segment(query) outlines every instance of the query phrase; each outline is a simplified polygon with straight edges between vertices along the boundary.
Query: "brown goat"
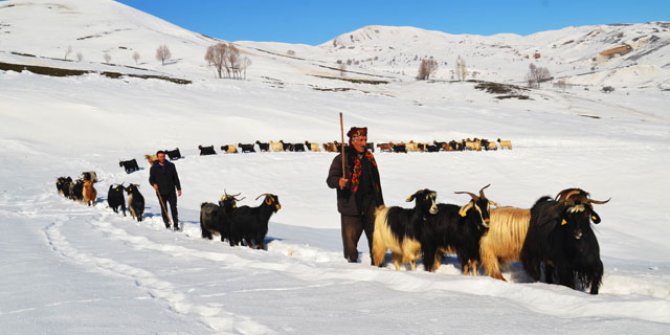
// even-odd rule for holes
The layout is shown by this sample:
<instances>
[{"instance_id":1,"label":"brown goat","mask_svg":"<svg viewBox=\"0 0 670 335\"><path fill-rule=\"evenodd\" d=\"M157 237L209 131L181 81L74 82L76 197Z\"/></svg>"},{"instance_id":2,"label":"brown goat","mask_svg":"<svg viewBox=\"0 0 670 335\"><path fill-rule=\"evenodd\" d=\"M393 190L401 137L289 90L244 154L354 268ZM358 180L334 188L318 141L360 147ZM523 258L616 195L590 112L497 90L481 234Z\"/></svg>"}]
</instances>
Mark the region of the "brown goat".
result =
<instances>
[{"instance_id":1,"label":"brown goat","mask_svg":"<svg viewBox=\"0 0 670 335\"><path fill-rule=\"evenodd\" d=\"M83 185L83 190L82 194L83 196L83 200L88 206L92 206L94 203L96 199L97 195L97 193L93 185L94 183L93 181L89 180L84 180Z\"/></svg>"}]
</instances>

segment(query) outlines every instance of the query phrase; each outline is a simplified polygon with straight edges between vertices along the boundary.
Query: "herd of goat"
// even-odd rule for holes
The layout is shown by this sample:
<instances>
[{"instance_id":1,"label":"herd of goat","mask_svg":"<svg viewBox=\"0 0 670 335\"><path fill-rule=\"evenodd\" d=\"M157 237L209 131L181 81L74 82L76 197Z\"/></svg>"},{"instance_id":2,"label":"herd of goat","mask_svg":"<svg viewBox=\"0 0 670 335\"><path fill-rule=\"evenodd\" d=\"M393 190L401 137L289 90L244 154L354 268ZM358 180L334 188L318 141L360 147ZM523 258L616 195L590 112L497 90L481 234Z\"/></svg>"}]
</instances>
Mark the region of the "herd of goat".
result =
<instances>
[{"instance_id":1,"label":"herd of goat","mask_svg":"<svg viewBox=\"0 0 670 335\"><path fill-rule=\"evenodd\" d=\"M374 266L383 266L386 253L390 250L393 264L397 271L405 263L414 271L417 260L421 260L426 271L434 271L438 269L445 254L457 255L463 274L477 276L480 264L488 276L505 281L500 266L519 260L532 280L558 284L597 295L602 282L603 270L598 241L590 224L602 221L592 206L609 202L592 199L587 191L577 188L571 188L561 191L554 198L546 196L539 198L531 208L501 207L485 196L486 185L477 194L469 192L454 192L471 196L470 200L462 205L436 203L437 192L427 189L420 190L407 198L406 202L414 202L413 208L379 206L376 210L371 255ZM270 217L282 207L277 195L266 193L257 198L265 197L258 207L237 206L240 194L230 195L225 192L217 203L201 203L200 224L202 238L211 239L218 234L222 242L227 240L231 246L244 245L252 248L266 249L265 241ZM93 184L98 180L94 172L84 172L81 178L73 181L70 177L58 177L56 184L58 190L63 196L92 205L97 195ZM144 210L144 200L135 183L125 187L121 185L110 185L107 198L109 206L117 213L120 207L125 217L124 190L128 195L128 208L134 220L141 221Z\"/></svg>"}]
</instances>

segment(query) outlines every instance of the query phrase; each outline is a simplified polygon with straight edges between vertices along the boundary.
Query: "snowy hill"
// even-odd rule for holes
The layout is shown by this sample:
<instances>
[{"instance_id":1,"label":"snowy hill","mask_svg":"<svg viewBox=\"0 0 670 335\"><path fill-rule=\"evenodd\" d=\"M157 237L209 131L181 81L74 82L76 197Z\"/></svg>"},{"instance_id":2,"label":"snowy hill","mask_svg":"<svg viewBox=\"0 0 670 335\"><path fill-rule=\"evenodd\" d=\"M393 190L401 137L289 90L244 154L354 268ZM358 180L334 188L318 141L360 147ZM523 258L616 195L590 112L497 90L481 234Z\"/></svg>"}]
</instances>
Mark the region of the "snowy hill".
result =
<instances>
[{"instance_id":1,"label":"snowy hill","mask_svg":"<svg viewBox=\"0 0 670 335\"><path fill-rule=\"evenodd\" d=\"M253 62L246 81L218 79L203 59L206 48L217 40L181 28L116 2L103 0L0 1L0 63L93 73L62 77L0 69L0 218L1 236L0 323L5 333L114 334L124 333L233 334L451 333L455 332L581 334L667 334L670 330L669 213L664 194L670 187L666 166L670 159L670 127L667 53L668 29L665 23L575 27L529 35L461 36L406 27L366 27L317 46L262 42L235 42ZM488 183L487 195L499 204L529 208L538 198L576 185L611 203L596 207L603 221L595 227L606 272L599 296L593 296L560 286L531 282L517 262L503 271L509 282L463 276L454 256L444 258L437 273L371 267L364 236L359 244L362 263L349 265L341 256L340 218L335 207L335 193L324 184L333 154L284 152L199 156L197 146L259 141L324 142L339 139L338 112L345 112L345 126L368 125L371 141L434 141L477 137L512 139L514 150L394 154L377 153L386 205L408 206L403 199L423 187L438 191L438 202L464 204L468 198L453 191L475 191ZM242 205L257 206L256 196L268 192L277 194L283 208L271 218L267 252L201 239L199 224L200 204L217 201L224 190L245 195ZM175 161L185 193L178 201L184 232L165 231L158 204L147 182L148 168L142 155L179 147L185 159ZM480 82L451 82L449 72L458 55L464 56L471 71L494 87L522 83L531 56L541 53L536 63L579 86L558 89L546 82L540 89L512 89L528 99L505 98L476 88ZM148 203L142 224L112 212L106 204L107 190L114 183L138 183ZM98 202L92 208L63 198L56 193L55 178L93 170L98 173ZM414 81L418 60L426 54L442 62L435 81ZM593 56L625 43L632 48L625 55L593 63ZM174 59L164 66L152 56L160 43L170 46ZM135 158L143 169L126 175L118 161ZM336 60L356 59L342 77ZM190 84L176 84L156 77L186 79ZM611 94L600 91L605 84L616 88ZM131 57L135 50L142 55L137 65ZM127 76L106 76L95 73L116 72Z\"/></svg>"}]
</instances>

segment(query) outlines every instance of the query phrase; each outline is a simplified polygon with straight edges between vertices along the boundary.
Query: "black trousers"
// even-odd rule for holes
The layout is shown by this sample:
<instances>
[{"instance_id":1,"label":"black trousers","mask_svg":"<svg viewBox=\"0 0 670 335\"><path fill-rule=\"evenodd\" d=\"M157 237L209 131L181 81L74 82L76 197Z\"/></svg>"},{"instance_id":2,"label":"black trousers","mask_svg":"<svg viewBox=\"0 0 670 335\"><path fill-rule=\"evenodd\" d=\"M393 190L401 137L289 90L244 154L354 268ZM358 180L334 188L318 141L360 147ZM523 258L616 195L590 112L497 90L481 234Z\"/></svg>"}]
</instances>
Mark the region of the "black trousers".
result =
<instances>
[{"instance_id":1,"label":"black trousers","mask_svg":"<svg viewBox=\"0 0 670 335\"><path fill-rule=\"evenodd\" d=\"M163 202L160 206L161 206L161 214L166 227L170 227L170 222L166 211L169 204L170 211L175 228L179 226L178 222L177 195L174 191L171 194L161 195ZM161 202L161 198L159 196L159 202Z\"/></svg>"},{"instance_id":2,"label":"black trousers","mask_svg":"<svg viewBox=\"0 0 670 335\"><path fill-rule=\"evenodd\" d=\"M344 257L350 262L358 262L358 253L357 246L363 231L366 234L370 255L372 255L372 240L374 229L374 212L375 208L373 199L365 199L362 206L363 208L362 214L355 216L341 215L341 229L343 245Z\"/></svg>"}]
</instances>

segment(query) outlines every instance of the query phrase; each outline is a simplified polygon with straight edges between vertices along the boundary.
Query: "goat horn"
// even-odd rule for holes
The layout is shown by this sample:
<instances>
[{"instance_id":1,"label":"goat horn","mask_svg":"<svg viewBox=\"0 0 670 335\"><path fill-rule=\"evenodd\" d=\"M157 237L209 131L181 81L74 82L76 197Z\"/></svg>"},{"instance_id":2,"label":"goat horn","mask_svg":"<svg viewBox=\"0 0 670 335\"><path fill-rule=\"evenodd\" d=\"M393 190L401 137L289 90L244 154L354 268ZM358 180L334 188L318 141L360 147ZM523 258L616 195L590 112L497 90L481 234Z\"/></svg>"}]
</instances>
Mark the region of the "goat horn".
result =
<instances>
[{"instance_id":1,"label":"goat horn","mask_svg":"<svg viewBox=\"0 0 670 335\"><path fill-rule=\"evenodd\" d=\"M269 193L264 193L260 195L254 200L258 200L260 197L264 196L268 196L272 194Z\"/></svg>"},{"instance_id":2,"label":"goat horn","mask_svg":"<svg viewBox=\"0 0 670 335\"><path fill-rule=\"evenodd\" d=\"M483 190L487 188L492 184L489 184L485 186L480 190L479 194L480 192L480 197L482 198L486 198L483 191L485 191Z\"/></svg>"},{"instance_id":3,"label":"goat horn","mask_svg":"<svg viewBox=\"0 0 670 335\"><path fill-rule=\"evenodd\" d=\"M478 199L478 198L474 193L462 191L458 191L460 192L453 192L456 194L467 194L471 196L474 201L477 201Z\"/></svg>"},{"instance_id":4,"label":"goat horn","mask_svg":"<svg viewBox=\"0 0 670 335\"><path fill-rule=\"evenodd\" d=\"M560 200L564 201L567 200L574 195L582 193L580 189L566 189L568 190L564 190L558 193L555 199L556 201Z\"/></svg>"},{"instance_id":5,"label":"goat horn","mask_svg":"<svg viewBox=\"0 0 670 335\"><path fill-rule=\"evenodd\" d=\"M595 200L591 199L588 199L588 202L594 204L605 204L607 203L612 199L610 198L604 201Z\"/></svg>"}]
</instances>

